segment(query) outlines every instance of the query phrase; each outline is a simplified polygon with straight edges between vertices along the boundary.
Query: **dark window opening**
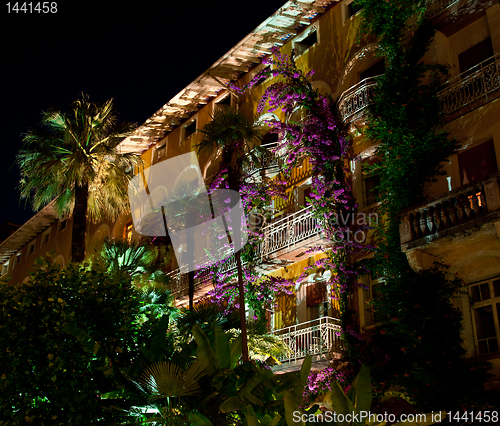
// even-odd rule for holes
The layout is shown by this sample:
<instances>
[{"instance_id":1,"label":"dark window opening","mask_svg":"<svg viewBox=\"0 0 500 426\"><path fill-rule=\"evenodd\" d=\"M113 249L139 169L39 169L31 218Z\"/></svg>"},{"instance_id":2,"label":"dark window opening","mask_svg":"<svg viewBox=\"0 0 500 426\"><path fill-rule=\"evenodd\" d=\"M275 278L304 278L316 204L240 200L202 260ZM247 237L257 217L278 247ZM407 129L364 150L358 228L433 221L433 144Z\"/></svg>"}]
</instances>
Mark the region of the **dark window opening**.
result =
<instances>
[{"instance_id":1,"label":"dark window opening","mask_svg":"<svg viewBox=\"0 0 500 426\"><path fill-rule=\"evenodd\" d=\"M472 68L484 61L490 59L492 60L483 65L486 65L493 62L493 57L494 55L492 43L490 36L484 40L480 42L468 49L458 55L459 65L460 71L464 77L474 71Z\"/></svg>"},{"instance_id":2,"label":"dark window opening","mask_svg":"<svg viewBox=\"0 0 500 426\"><path fill-rule=\"evenodd\" d=\"M295 50L296 50L298 54L300 54L304 52L312 46L317 43L318 40L316 31L313 31L306 37L302 40L296 43L295 44Z\"/></svg>"},{"instance_id":3,"label":"dark window opening","mask_svg":"<svg viewBox=\"0 0 500 426\"><path fill-rule=\"evenodd\" d=\"M277 133L269 132L268 131L263 137L261 141L261 146L269 144L279 141L278 140L279 135Z\"/></svg>"},{"instance_id":4,"label":"dark window opening","mask_svg":"<svg viewBox=\"0 0 500 426\"><path fill-rule=\"evenodd\" d=\"M348 18L350 18L356 14L356 13L362 9L362 7L355 2L351 2L347 7L347 12Z\"/></svg>"},{"instance_id":5,"label":"dark window opening","mask_svg":"<svg viewBox=\"0 0 500 426\"><path fill-rule=\"evenodd\" d=\"M196 132L196 120L195 120L185 127L185 139L189 138L190 136Z\"/></svg>"},{"instance_id":6,"label":"dark window opening","mask_svg":"<svg viewBox=\"0 0 500 426\"><path fill-rule=\"evenodd\" d=\"M368 78L378 76L385 73L385 61L386 60L382 59L364 71L360 73L360 81L362 81Z\"/></svg>"},{"instance_id":7,"label":"dark window opening","mask_svg":"<svg viewBox=\"0 0 500 426\"><path fill-rule=\"evenodd\" d=\"M458 159L461 185L466 185L473 182L477 182L483 180L492 175L498 172L498 169L495 150L493 140L490 140L459 154L458 155Z\"/></svg>"},{"instance_id":8,"label":"dark window opening","mask_svg":"<svg viewBox=\"0 0 500 426\"><path fill-rule=\"evenodd\" d=\"M231 96L229 95L227 96L218 102L216 103L219 105L231 105Z\"/></svg>"},{"instance_id":9,"label":"dark window opening","mask_svg":"<svg viewBox=\"0 0 500 426\"><path fill-rule=\"evenodd\" d=\"M373 176L369 176L365 177L366 204L366 207L376 203L379 195L380 175L375 175Z\"/></svg>"}]
</instances>

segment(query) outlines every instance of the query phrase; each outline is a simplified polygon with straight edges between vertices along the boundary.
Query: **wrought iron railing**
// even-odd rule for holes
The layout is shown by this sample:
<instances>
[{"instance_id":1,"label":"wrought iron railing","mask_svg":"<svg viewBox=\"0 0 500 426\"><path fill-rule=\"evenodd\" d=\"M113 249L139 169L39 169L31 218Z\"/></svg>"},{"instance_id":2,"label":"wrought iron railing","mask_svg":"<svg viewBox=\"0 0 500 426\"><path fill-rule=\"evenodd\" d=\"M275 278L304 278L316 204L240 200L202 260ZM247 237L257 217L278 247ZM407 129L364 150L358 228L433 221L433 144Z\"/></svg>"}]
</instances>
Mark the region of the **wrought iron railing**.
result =
<instances>
[{"instance_id":1,"label":"wrought iron railing","mask_svg":"<svg viewBox=\"0 0 500 426\"><path fill-rule=\"evenodd\" d=\"M427 2L428 6L427 15L430 19L440 14L450 8L459 3L459 0L428 0Z\"/></svg>"},{"instance_id":2,"label":"wrought iron railing","mask_svg":"<svg viewBox=\"0 0 500 426\"><path fill-rule=\"evenodd\" d=\"M447 87L438 94L444 113L449 114L480 99L488 100L498 95L498 91L500 88L500 55L493 56L461 74L448 82Z\"/></svg>"},{"instance_id":3,"label":"wrought iron railing","mask_svg":"<svg viewBox=\"0 0 500 426\"><path fill-rule=\"evenodd\" d=\"M369 104L373 97L373 90L376 85L376 81L377 77L369 77L356 84L342 94L337 104L338 110L343 121L348 122L363 111Z\"/></svg>"},{"instance_id":4,"label":"wrought iron railing","mask_svg":"<svg viewBox=\"0 0 500 426\"><path fill-rule=\"evenodd\" d=\"M258 250L261 257L265 257L284 249L289 249L296 246L300 242L308 239L316 235L320 235L323 229L318 219L314 217L312 207L306 207L293 214L289 215L284 218L265 226L262 230L263 238Z\"/></svg>"},{"instance_id":5,"label":"wrought iron railing","mask_svg":"<svg viewBox=\"0 0 500 426\"><path fill-rule=\"evenodd\" d=\"M178 268L168 273L167 276L170 280L169 289L173 298L177 299L188 295L189 287L188 275L187 272L181 272L181 269ZM194 278L194 291L196 292L201 285L207 281L208 271L202 271L200 274L197 270L196 274L199 275Z\"/></svg>"},{"instance_id":6,"label":"wrought iron railing","mask_svg":"<svg viewBox=\"0 0 500 426\"><path fill-rule=\"evenodd\" d=\"M268 176L271 176L278 173L281 169L283 165L283 155L275 151L276 147L278 146L278 142L274 142L260 146L265 149L263 150L253 149L247 157L250 159L250 163L245 163L243 166L243 175L248 178L256 175L260 175L261 172L265 171ZM258 159L257 163L252 161L252 156L254 156Z\"/></svg>"},{"instance_id":7,"label":"wrought iron railing","mask_svg":"<svg viewBox=\"0 0 500 426\"><path fill-rule=\"evenodd\" d=\"M340 330L341 332L340 320L332 317L324 317L281 329L271 332L276 336L280 338L290 349L290 353L285 354L278 358L280 362L291 362L296 361L308 355L322 355L326 358L332 358L334 353L340 353Z\"/></svg>"},{"instance_id":8,"label":"wrought iron railing","mask_svg":"<svg viewBox=\"0 0 500 426\"><path fill-rule=\"evenodd\" d=\"M460 188L423 205L401 212L400 235L401 245L426 237L435 239L459 229L463 229L473 225L475 220L485 216L490 213L500 210L500 173L489 179Z\"/></svg>"}]
</instances>

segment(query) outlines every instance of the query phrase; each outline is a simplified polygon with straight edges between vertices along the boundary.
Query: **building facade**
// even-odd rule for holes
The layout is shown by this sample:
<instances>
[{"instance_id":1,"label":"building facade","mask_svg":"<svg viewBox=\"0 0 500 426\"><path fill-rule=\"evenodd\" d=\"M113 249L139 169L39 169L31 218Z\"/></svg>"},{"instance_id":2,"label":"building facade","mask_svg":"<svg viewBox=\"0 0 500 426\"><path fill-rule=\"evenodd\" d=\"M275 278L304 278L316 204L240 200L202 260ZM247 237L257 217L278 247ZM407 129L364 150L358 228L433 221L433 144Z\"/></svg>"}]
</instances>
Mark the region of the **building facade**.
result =
<instances>
[{"instance_id":1,"label":"building facade","mask_svg":"<svg viewBox=\"0 0 500 426\"><path fill-rule=\"evenodd\" d=\"M443 262L465 282L468 291L457 302L463 314L463 337L468 357L491 361L496 378L489 385L498 388L500 373L500 189L499 182L500 134L500 3L492 0L434 0L428 8L437 33L425 59L429 63L449 64L451 77L439 94L445 113L444 125L462 144L460 152L450 157L444 169L446 173L425 188L426 202L401 212L401 246L415 271L430 269L436 260ZM364 165L376 162L375 147L365 138L366 112L378 74L385 72L384 60L376 56L377 42L357 43L360 15L349 0L305 0L301 2L288 2L148 119L133 135L122 142L122 150L141 152L147 167L192 151L202 138L199 132L217 110L238 109L258 123L265 119L300 120L301 110L287 116L281 113L258 115L257 106L266 88L273 82L272 78L260 83L244 94L235 93L228 83L241 87L266 66L262 61L276 45L287 55L294 50L297 65L304 71L314 70L312 86L336 102L340 118L349 131L353 148L352 159L349 177L360 212L370 215L377 212L376 179L363 174ZM269 313L270 328L290 346L292 353L282 359L284 368L298 368L306 354L314 355L315 368L321 368L338 356L339 307L331 300L331 274L319 270L292 288L293 295L280 297L277 310ZM263 273L294 279L323 255L322 251L306 255L307 248L328 245L305 200L311 189L311 166L305 159L293 172L287 186L288 200L273 199L273 218L265 227L260 248ZM53 250L57 253L53 261L63 264L69 262L71 218L58 218L50 204L0 244L0 260L3 264L2 274L9 274L16 283L28 279L27 269L37 257ZM114 222L89 225L87 246L90 253L107 237L130 239L140 238L133 226L131 213ZM356 290L353 303L359 314L359 329L362 335L378 325L368 302L377 296L377 286L382 282L366 276L361 279L367 288ZM276 143L276 136L268 132L261 142L269 149L259 167L245 169L247 178L264 173L271 178L280 173L281 154L272 150ZM187 304L187 275L173 263L171 274L174 282L173 291L179 305ZM208 181L220 168L220 161L204 153L198 157L201 175ZM201 298L213 285L198 278L195 299ZM227 269L235 268L229 260Z\"/></svg>"}]
</instances>

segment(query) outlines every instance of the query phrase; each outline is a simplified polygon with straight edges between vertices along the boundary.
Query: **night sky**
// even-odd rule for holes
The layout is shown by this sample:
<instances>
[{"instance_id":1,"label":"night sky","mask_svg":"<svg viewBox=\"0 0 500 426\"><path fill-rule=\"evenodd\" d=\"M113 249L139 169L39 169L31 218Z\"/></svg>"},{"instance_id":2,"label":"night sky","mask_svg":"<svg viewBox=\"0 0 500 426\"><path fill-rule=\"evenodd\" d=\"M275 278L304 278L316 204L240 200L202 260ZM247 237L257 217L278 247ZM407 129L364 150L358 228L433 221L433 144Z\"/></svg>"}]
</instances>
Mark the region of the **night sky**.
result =
<instances>
[{"instance_id":1,"label":"night sky","mask_svg":"<svg viewBox=\"0 0 500 426\"><path fill-rule=\"evenodd\" d=\"M268 17L284 4L285 0L235 0L175 1L140 2L106 1L57 2L57 13L8 13L6 3L2 4L1 48L2 62L1 87L2 153L0 157L2 185L2 203L0 209L0 224L7 220L23 223L33 215L30 205L19 201L19 171L14 162L16 154L22 145L22 134L31 128L39 128L41 111L53 108L66 111L69 104L83 93L90 95L91 100L101 102L112 97L120 119L141 124L174 96Z\"/></svg>"}]
</instances>

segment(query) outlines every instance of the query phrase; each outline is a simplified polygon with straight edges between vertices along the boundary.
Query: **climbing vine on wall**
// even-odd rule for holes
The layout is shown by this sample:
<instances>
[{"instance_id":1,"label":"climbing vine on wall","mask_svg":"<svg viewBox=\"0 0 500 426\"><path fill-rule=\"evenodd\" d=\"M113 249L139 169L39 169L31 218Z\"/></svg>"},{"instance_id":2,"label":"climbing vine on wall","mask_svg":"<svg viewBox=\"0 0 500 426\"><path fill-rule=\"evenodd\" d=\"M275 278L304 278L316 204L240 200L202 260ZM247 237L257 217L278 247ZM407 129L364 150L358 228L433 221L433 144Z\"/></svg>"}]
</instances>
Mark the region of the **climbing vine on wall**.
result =
<instances>
[{"instance_id":1,"label":"climbing vine on wall","mask_svg":"<svg viewBox=\"0 0 500 426\"><path fill-rule=\"evenodd\" d=\"M336 116L336 110L331 98L322 95L311 87L311 77L314 72L304 73L296 66L293 56L281 54L278 49L273 49L273 55L262 62L273 65L257 74L251 82L243 88L232 87L242 92L268 77L276 77L276 81L267 88L258 106L258 113L275 111L280 108L287 119L280 121L271 121L267 123L276 134L280 135L276 152L286 152L286 161L282 174L284 181L288 179L292 170L300 164L303 158L307 157L312 168L311 187L311 194L306 200L330 244L322 248L327 256L303 272L299 280L303 279L312 271L319 267L332 271L332 287L334 296L339 302L341 317L342 337L345 349L350 359L355 357L353 351L358 337L350 303L352 291L356 287L358 270L353 265L352 259L355 254L368 249L362 240L352 238L353 233L359 231L364 235L369 224L350 221L342 221L338 218L350 218L355 212L357 206L353 197L345 166L350 154L350 142ZM289 118L297 110L301 111L303 116L300 121L294 121ZM318 247L309 251L318 251Z\"/></svg>"},{"instance_id":2,"label":"climbing vine on wall","mask_svg":"<svg viewBox=\"0 0 500 426\"><path fill-rule=\"evenodd\" d=\"M372 274L384 278L380 299L373 301L373 307L382 323L367 353L375 374L382 386L399 385L404 387L412 399L425 409L459 408L460 403L471 402L470 395L480 389L485 376L471 373L470 365L466 364L460 336L461 314L452 304L461 287L460 280L449 279L445 264L420 274L413 271L401 249L399 230L399 212L424 200L424 185L441 173L441 166L458 149L458 143L442 128L440 108L437 93L446 71L446 66L426 64L423 58L431 43L435 32L426 15L428 1L422 0L402 0L387 2L375 0L355 0L361 8L361 34L377 36L379 43L378 54L386 59L386 72L379 78L369 110L366 136L377 146L375 154L381 159L370 171L380 177L379 194L380 210L385 216L377 231L377 246L371 266Z\"/></svg>"}]
</instances>

